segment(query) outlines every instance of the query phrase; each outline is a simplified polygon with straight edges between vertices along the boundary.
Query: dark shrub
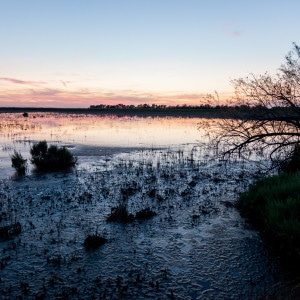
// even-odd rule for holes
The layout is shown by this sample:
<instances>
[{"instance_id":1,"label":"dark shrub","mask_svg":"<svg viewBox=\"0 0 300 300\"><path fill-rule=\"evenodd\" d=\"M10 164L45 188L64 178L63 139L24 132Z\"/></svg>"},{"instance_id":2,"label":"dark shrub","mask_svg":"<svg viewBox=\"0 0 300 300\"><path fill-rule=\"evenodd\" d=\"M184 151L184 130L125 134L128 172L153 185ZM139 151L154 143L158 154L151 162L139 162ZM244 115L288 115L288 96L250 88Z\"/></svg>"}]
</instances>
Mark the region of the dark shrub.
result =
<instances>
[{"instance_id":1,"label":"dark shrub","mask_svg":"<svg viewBox=\"0 0 300 300\"><path fill-rule=\"evenodd\" d=\"M27 160L22 157L22 155L15 150L13 155L11 155L11 157L12 167L16 169L17 173L20 175L24 175L26 171L26 168Z\"/></svg>"},{"instance_id":2,"label":"dark shrub","mask_svg":"<svg viewBox=\"0 0 300 300\"><path fill-rule=\"evenodd\" d=\"M66 170L70 168L76 166L77 160L69 150L65 147L59 147L55 145L48 146L46 141L41 141L31 147L30 152L32 156L31 161L36 167L40 171L57 171Z\"/></svg>"},{"instance_id":3,"label":"dark shrub","mask_svg":"<svg viewBox=\"0 0 300 300\"><path fill-rule=\"evenodd\" d=\"M299 171L294 173L281 173L278 175L261 179L249 186L248 190L241 194L238 201L237 206L243 216L249 219L252 224L260 230L267 241L269 241L275 251L278 252L282 259L295 265L300 262L300 175Z\"/></svg>"},{"instance_id":4,"label":"dark shrub","mask_svg":"<svg viewBox=\"0 0 300 300\"><path fill-rule=\"evenodd\" d=\"M279 168L280 170L281 171L289 173L293 173L299 171L300 169L300 144L296 144L293 150L290 154L284 161L280 162Z\"/></svg>"},{"instance_id":5,"label":"dark shrub","mask_svg":"<svg viewBox=\"0 0 300 300\"><path fill-rule=\"evenodd\" d=\"M41 164L43 159L45 159L47 152L48 146L46 141L41 141L38 143L33 145L30 150L30 153L32 156L31 162L36 165L37 165Z\"/></svg>"},{"instance_id":6,"label":"dark shrub","mask_svg":"<svg viewBox=\"0 0 300 300\"><path fill-rule=\"evenodd\" d=\"M106 238L103 237L96 234L94 235L89 235L85 238L84 245L86 249L96 249L98 248L107 242Z\"/></svg>"}]
</instances>

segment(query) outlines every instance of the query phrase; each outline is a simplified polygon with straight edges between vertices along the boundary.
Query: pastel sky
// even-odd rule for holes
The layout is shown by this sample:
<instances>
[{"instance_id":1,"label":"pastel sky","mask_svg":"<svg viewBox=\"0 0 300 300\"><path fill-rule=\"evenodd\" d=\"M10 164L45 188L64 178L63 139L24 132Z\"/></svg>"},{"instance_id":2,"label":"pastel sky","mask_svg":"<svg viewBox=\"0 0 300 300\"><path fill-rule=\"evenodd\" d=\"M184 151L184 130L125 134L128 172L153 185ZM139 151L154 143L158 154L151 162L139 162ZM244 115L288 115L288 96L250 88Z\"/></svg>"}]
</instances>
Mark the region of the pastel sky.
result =
<instances>
[{"instance_id":1,"label":"pastel sky","mask_svg":"<svg viewBox=\"0 0 300 300\"><path fill-rule=\"evenodd\" d=\"M186 103L197 105L201 103L207 94L217 92L221 99L229 99L234 91L230 81L235 78L244 77L250 73L260 74L266 72L275 73L292 47L293 42L300 43L300 0L85 0L0 0L0 106L75 107L88 107L95 104L111 104L122 103L126 104L155 103L174 105Z\"/></svg>"}]
</instances>

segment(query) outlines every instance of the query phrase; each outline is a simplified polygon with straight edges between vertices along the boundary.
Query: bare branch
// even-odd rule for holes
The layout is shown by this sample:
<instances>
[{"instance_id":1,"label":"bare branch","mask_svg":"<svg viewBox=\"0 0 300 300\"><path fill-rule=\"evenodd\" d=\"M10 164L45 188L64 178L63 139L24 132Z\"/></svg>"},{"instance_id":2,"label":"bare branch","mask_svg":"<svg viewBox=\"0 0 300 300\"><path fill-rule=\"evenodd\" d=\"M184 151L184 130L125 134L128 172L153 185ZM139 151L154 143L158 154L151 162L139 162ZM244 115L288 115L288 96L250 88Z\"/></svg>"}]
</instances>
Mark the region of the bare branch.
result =
<instances>
[{"instance_id":1,"label":"bare branch","mask_svg":"<svg viewBox=\"0 0 300 300\"><path fill-rule=\"evenodd\" d=\"M243 157L247 157L255 152L259 154L263 152L267 153L270 160L273 161L279 157L288 157L292 147L300 143L300 47L294 44L294 48L286 57L286 62L281 67L278 74L272 76L267 73L257 76L251 74L245 78L240 78L232 81L235 89L236 99L240 105L244 105L249 108L249 113L234 120L223 120L219 122L220 131L215 139L216 145L223 151L218 152L224 157L230 157L236 155ZM255 114L250 113L255 111Z\"/></svg>"}]
</instances>

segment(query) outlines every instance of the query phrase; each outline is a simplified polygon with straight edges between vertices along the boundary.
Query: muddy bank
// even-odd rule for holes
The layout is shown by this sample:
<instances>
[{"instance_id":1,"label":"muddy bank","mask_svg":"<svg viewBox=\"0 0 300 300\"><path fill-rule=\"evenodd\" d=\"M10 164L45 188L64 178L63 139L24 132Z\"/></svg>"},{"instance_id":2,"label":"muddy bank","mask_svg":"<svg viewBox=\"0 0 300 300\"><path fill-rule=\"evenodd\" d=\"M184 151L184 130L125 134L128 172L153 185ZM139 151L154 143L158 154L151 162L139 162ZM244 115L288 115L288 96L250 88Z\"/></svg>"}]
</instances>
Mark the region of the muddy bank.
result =
<instances>
[{"instance_id":1,"label":"muddy bank","mask_svg":"<svg viewBox=\"0 0 300 300\"><path fill-rule=\"evenodd\" d=\"M192 160L188 153L168 150L142 150L112 155L108 159L95 155L89 157L71 173L60 173L39 175L34 174L18 179L1 181L0 205L1 227L19 222L22 231L8 239L0 241L1 261L1 272L0 289L3 300L21 296L30 299L35 297L80 299L84 298L125 299L165 298L192 299L257 298L274 289L274 285L282 283L284 279L273 258L269 257L257 233L250 228L239 215L234 206L237 193L246 186L255 170L254 166L237 163L223 165L216 161L198 160L195 152ZM129 223L107 222L112 207L117 207L127 191L126 204L129 212L133 214L147 207L157 213L147 220L135 220ZM96 249L87 250L84 244L86 237L95 234L103 235L108 242Z\"/></svg>"}]
</instances>

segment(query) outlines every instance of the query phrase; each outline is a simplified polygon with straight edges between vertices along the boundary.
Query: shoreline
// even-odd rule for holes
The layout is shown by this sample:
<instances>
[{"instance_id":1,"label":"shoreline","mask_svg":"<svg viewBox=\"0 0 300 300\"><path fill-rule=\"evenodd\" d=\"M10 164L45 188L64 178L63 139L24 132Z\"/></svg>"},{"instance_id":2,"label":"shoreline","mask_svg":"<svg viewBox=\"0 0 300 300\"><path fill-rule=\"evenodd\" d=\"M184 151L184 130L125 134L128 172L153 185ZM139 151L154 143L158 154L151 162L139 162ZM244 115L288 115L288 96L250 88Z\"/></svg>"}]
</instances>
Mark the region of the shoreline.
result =
<instances>
[{"instance_id":1,"label":"shoreline","mask_svg":"<svg viewBox=\"0 0 300 300\"><path fill-rule=\"evenodd\" d=\"M193 108L180 108L182 109L168 108L163 109L147 108L122 109L114 108L101 109L83 108L55 108L33 107L0 107L0 113L21 113L46 112L72 114L102 115L130 116L151 117L161 116L164 117L189 117L212 118L224 118L233 117L232 111L230 114L228 109L218 108L209 109L201 108L197 109Z\"/></svg>"}]
</instances>

